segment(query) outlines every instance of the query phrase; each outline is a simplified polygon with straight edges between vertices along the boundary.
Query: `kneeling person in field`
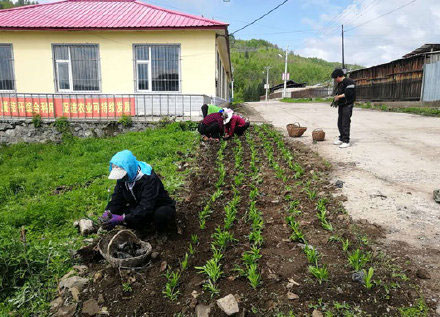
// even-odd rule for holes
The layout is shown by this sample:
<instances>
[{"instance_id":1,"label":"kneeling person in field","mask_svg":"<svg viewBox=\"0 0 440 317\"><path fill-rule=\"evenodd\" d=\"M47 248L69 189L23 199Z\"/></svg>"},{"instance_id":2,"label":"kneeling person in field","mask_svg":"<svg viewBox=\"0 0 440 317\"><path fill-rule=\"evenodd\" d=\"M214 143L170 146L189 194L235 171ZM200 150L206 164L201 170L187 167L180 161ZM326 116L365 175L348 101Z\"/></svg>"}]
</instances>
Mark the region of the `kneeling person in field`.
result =
<instances>
[{"instance_id":1,"label":"kneeling person in field","mask_svg":"<svg viewBox=\"0 0 440 317\"><path fill-rule=\"evenodd\" d=\"M142 230L153 224L158 232L164 232L168 227L175 228L175 213L176 215L175 201L170 198L161 181L150 165L144 162L137 161L135 156L128 149L115 154L110 161L110 176L107 178L117 180L111 199L107 206L105 211L100 219L102 223L103 228L108 230L113 228L117 225L125 225L126 227Z\"/></svg>"},{"instance_id":2,"label":"kneeling person in field","mask_svg":"<svg viewBox=\"0 0 440 317\"><path fill-rule=\"evenodd\" d=\"M226 135L225 138L229 138L233 137L234 134L238 136L242 136L244 133L249 127L251 123L244 118L239 115L231 113L225 112L223 118L224 116L224 126Z\"/></svg>"},{"instance_id":3,"label":"kneeling person in field","mask_svg":"<svg viewBox=\"0 0 440 317\"><path fill-rule=\"evenodd\" d=\"M209 139L214 139L218 140L223 134L224 130L222 113L218 112L207 115L199 124L198 129L199 133L203 136L203 138L205 141Z\"/></svg>"}]
</instances>

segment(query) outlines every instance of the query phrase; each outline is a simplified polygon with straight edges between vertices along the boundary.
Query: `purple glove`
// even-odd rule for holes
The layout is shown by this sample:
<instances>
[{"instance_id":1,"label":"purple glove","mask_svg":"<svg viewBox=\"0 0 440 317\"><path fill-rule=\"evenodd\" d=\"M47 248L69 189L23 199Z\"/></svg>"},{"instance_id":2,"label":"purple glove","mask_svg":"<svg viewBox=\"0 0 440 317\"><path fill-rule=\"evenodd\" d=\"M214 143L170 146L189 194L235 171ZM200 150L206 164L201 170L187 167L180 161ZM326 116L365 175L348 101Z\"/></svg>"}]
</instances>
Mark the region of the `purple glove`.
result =
<instances>
[{"instance_id":1,"label":"purple glove","mask_svg":"<svg viewBox=\"0 0 440 317\"><path fill-rule=\"evenodd\" d=\"M106 210L99 219L100 222L103 223L109 221L112 217L112 213L108 210Z\"/></svg>"},{"instance_id":2,"label":"purple glove","mask_svg":"<svg viewBox=\"0 0 440 317\"><path fill-rule=\"evenodd\" d=\"M123 223L125 217L122 215L117 215L111 214L111 219L108 220L103 223L102 226L104 229L109 230L113 229L115 226Z\"/></svg>"}]
</instances>

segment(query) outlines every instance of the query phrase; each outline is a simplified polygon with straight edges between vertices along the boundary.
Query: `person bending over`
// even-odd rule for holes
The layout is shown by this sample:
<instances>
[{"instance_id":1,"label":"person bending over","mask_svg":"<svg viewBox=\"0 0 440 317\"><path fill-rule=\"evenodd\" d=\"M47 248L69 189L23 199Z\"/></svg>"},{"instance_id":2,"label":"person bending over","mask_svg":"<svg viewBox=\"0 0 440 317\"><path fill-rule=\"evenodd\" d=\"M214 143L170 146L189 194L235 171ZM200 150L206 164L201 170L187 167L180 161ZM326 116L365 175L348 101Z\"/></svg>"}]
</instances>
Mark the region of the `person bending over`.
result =
<instances>
[{"instance_id":1,"label":"person bending over","mask_svg":"<svg viewBox=\"0 0 440 317\"><path fill-rule=\"evenodd\" d=\"M225 131L226 135L225 138L231 138L235 134L239 136L243 135L246 130L250 126L250 122L248 121L244 118L239 115L231 113L225 113L224 118L225 116L224 123Z\"/></svg>"},{"instance_id":2,"label":"person bending over","mask_svg":"<svg viewBox=\"0 0 440 317\"><path fill-rule=\"evenodd\" d=\"M117 180L112 196L101 218L103 228L109 230L113 228L117 225L124 225L130 228L141 230L153 225L158 232L163 232L170 228L175 228L175 216L176 214L175 201L171 199L164 187L162 182L150 165L144 162L137 161L135 156L128 150L124 150L114 155L110 161L110 172L109 179Z\"/></svg>"},{"instance_id":3,"label":"person bending over","mask_svg":"<svg viewBox=\"0 0 440 317\"><path fill-rule=\"evenodd\" d=\"M212 139L219 140L222 135L223 135L224 131L223 122L223 118L222 113L218 112L207 115L199 124L198 129L199 133L203 136L203 140L206 141L209 139Z\"/></svg>"},{"instance_id":4,"label":"person bending over","mask_svg":"<svg viewBox=\"0 0 440 317\"><path fill-rule=\"evenodd\" d=\"M214 113L219 112L224 108L211 104L207 105L208 104L204 104L201 108L203 116L204 119L207 115Z\"/></svg>"}]
</instances>

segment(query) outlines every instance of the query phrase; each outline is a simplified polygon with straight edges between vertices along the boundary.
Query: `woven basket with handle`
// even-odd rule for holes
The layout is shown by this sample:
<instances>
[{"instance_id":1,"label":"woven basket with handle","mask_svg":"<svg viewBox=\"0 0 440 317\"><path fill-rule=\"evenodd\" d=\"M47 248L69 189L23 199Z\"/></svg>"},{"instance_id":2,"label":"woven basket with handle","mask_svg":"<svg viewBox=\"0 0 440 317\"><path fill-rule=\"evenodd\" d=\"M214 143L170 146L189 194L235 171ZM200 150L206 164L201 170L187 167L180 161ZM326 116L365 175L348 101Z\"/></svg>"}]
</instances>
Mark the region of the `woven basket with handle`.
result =
<instances>
[{"instance_id":1,"label":"woven basket with handle","mask_svg":"<svg viewBox=\"0 0 440 317\"><path fill-rule=\"evenodd\" d=\"M324 141L325 137L325 132L320 128L316 128L312 133L313 142L314 141Z\"/></svg>"},{"instance_id":2,"label":"woven basket with handle","mask_svg":"<svg viewBox=\"0 0 440 317\"><path fill-rule=\"evenodd\" d=\"M139 267L143 265L147 260L149 256L152 251L152 247L150 243L140 240L132 231L128 230L123 230L117 231L112 231L101 239L98 244L98 249L100 253L113 267L120 268L126 268ZM141 246L142 254L131 258L122 259L113 257L112 254L116 249L118 244L122 243L124 242L133 242L138 244Z\"/></svg>"},{"instance_id":3,"label":"woven basket with handle","mask_svg":"<svg viewBox=\"0 0 440 317\"><path fill-rule=\"evenodd\" d=\"M298 137L302 136L307 129L306 127L301 127L299 123L297 121L296 123L290 124L289 124L286 126L288 133L290 137Z\"/></svg>"}]
</instances>

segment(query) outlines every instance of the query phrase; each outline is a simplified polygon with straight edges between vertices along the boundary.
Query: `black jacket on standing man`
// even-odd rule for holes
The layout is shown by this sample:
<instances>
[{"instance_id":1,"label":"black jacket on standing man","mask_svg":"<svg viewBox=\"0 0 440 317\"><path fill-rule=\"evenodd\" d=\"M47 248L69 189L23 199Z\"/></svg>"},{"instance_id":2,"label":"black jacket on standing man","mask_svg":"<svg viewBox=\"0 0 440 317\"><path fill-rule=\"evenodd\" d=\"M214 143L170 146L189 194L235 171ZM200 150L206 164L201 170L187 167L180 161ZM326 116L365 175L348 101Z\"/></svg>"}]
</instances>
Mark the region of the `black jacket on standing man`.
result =
<instances>
[{"instance_id":1,"label":"black jacket on standing man","mask_svg":"<svg viewBox=\"0 0 440 317\"><path fill-rule=\"evenodd\" d=\"M356 100L356 96L355 83L352 79L346 77L343 81L338 84L337 89L337 93L335 94L340 95L345 94L345 97L338 100L338 102L337 102L339 106L344 106L353 105Z\"/></svg>"}]
</instances>

